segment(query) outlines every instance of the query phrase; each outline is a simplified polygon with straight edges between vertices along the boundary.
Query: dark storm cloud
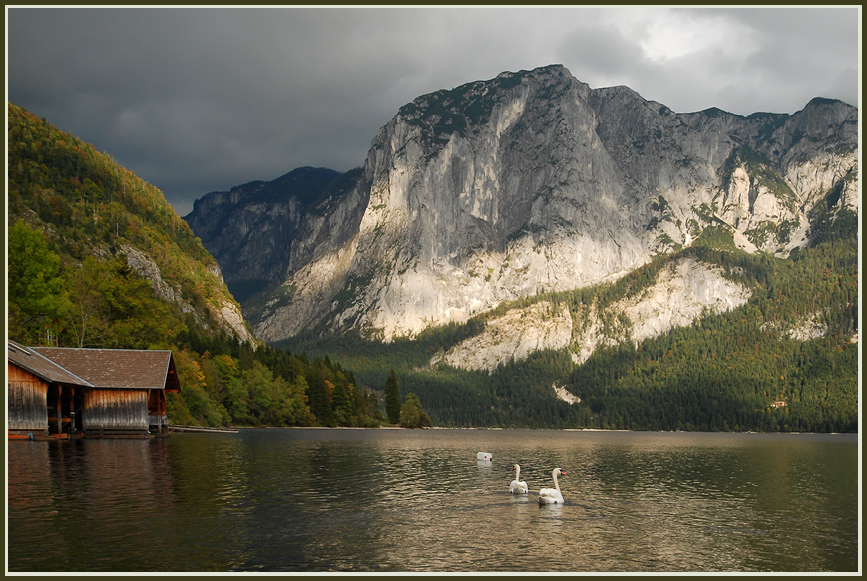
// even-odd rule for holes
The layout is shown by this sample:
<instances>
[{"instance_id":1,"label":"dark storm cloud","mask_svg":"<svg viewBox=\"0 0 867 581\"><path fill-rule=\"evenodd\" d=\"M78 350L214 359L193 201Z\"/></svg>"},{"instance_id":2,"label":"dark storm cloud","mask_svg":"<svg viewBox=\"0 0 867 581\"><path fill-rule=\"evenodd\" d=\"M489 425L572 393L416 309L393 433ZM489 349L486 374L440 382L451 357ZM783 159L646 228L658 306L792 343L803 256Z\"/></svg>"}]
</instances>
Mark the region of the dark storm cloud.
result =
<instances>
[{"instance_id":1,"label":"dark storm cloud","mask_svg":"<svg viewBox=\"0 0 867 581\"><path fill-rule=\"evenodd\" d=\"M44 9L7 7L7 96L10 101L89 142L159 188L182 215L188 212L195 198L254 179L272 179L302 165L324 166L343 171L362 164L375 133L405 104L421 94L512 71L559 63L593 88L623 84L682 113L715 106L742 115L760 110L793 113L817 95L858 103L858 9L791 10L612 8L372 8Z\"/></svg>"},{"instance_id":2,"label":"dark storm cloud","mask_svg":"<svg viewBox=\"0 0 867 581\"><path fill-rule=\"evenodd\" d=\"M187 208L193 199L213 189L226 188L251 179L271 179L299 165L326 165L342 171L361 164L374 133L394 112L394 104L375 100L378 86L388 85L387 71L406 69L403 53L370 54L373 66L361 67L360 54L371 48L364 30L354 29L350 11L238 10L24 10L10 14L9 99L98 146L159 187L172 199L173 193L185 196Z\"/></svg>"},{"instance_id":3,"label":"dark storm cloud","mask_svg":"<svg viewBox=\"0 0 867 581\"><path fill-rule=\"evenodd\" d=\"M641 48L613 26L589 27L575 30L563 39L561 46L562 53L569 61L577 63L571 72L580 79L590 76L615 79L625 79L631 77L642 66L643 54Z\"/></svg>"}]
</instances>

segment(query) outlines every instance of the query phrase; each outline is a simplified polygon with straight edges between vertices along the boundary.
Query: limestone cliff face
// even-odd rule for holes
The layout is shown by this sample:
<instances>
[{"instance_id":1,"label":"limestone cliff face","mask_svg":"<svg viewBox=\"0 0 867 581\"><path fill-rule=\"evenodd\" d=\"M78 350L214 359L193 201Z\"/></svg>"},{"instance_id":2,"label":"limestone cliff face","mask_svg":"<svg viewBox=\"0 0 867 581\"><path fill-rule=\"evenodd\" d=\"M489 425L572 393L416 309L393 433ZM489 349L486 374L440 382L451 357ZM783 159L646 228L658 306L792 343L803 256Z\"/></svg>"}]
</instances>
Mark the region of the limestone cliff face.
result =
<instances>
[{"instance_id":1,"label":"limestone cliff face","mask_svg":"<svg viewBox=\"0 0 867 581\"><path fill-rule=\"evenodd\" d=\"M571 314L566 306L556 307L545 300L526 308L516 308L486 323L485 329L481 334L463 341L446 352L437 355L430 361L431 365L443 363L457 368L492 371L511 360L523 360L536 351L564 349L572 344L573 323Z\"/></svg>"},{"instance_id":2,"label":"limestone cliff face","mask_svg":"<svg viewBox=\"0 0 867 581\"><path fill-rule=\"evenodd\" d=\"M574 334L575 354L572 359L578 364L585 362L598 347L614 345L623 340L631 340L637 344L643 340L661 335L673 328L687 326L707 312L715 314L729 311L746 303L751 295L749 290L725 278L715 269L692 259L681 259L658 274L655 284L637 295L624 298L607 309L607 319L615 322L612 329L607 327L598 308L589 308L582 316L582 323Z\"/></svg>"},{"instance_id":3,"label":"limestone cliff face","mask_svg":"<svg viewBox=\"0 0 867 581\"><path fill-rule=\"evenodd\" d=\"M741 247L785 254L810 236L808 213L817 201L857 211L857 110L840 102L816 99L795 115L756 114L745 118L714 109L681 115L624 87L592 90L559 65L513 73L422 96L405 106L375 136L366 160L349 185L325 196L314 212L307 208L294 224L287 261L276 269L281 275L251 320L257 336L274 342L313 327L323 334L353 328L384 340L417 333L431 325L464 320L504 302L545 291L573 289L616 278L648 262L654 254L690 245L707 225L729 225Z\"/></svg>"},{"instance_id":4,"label":"limestone cliff face","mask_svg":"<svg viewBox=\"0 0 867 581\"><path fill-rule=\"evenodd\" d=\"M492 371L511 360L522 360L535 351L571 349L574 363L581 365L600 347L612 346L624 341L640 342L645 339L658 336L673 328L687 326L704 314L726 312L746 303L750 296L750 290L725 278L715 269L692 259L681 259L658 273L655 283L640 292L622 299L602 310L595 304L571 313L566 306L555 307L545 300L525 308L514 308L504 315L485 322L484 331L431 358L430 365L443 363L457 368Z\"/></svg>"}]
</instances>

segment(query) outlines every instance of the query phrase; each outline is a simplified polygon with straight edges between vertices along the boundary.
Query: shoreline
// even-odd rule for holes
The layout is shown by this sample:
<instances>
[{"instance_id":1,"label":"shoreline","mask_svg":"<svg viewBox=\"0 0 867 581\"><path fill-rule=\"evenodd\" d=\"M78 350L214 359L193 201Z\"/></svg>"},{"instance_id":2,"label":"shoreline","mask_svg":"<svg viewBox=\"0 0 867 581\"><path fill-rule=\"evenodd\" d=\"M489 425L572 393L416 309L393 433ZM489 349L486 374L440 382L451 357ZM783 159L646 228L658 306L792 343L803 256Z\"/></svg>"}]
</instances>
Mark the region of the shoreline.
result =
<instances>
[{"instance_id":1,"label":"shoreline","mask_svg":"<svg viewBox=\"0 0 867 581\"><path fill-rule=\"evenodd\" d=\"M784 435L859 436L859 432L768 432L746 431L695 431L673 430L635 430L588 428L512 428L490 427L444 427L436 426L428 428L408 428L393 425L376 427L328 426L243 426L224 428L211 428L212 430L227 432L245 430L278 429L307 430L389 430L428 431L432 430L447 431L545 431L568 432L617 433L656 434L705 434Z\"/></svg>"}]
</instances>

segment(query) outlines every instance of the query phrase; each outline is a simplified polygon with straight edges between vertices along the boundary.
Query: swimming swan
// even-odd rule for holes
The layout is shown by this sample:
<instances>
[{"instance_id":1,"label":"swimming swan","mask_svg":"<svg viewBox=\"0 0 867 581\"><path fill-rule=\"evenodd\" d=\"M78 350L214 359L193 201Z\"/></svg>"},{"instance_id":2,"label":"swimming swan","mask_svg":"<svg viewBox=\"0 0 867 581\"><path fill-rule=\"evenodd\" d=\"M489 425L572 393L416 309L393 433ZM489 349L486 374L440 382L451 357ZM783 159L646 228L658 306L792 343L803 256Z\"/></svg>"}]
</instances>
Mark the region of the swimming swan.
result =
<instances>
[{"instance_id":1,"label":"swimming swan","mask_svg":"<svg viewBox=\"0 0 867 581\"><path fill-rule=\"evenodd\" d=\"M520 481L520 466L517 464L515 464L512 469L516 472L515 478L510 484L509 492L516 494L528 494L528 484L524 481Z\"/></svg>"},{"instance_id":2,"label":"swimming swan","mask_svg":"<svg viewBox=\"0 0 867 581\"><path fill-rule=\"evenodd\" d=\"M564 471L559 468L555 468L552 473L555 488L543 488L539 491L539 495L538 499L540 504L561 504L565 502L561 493L558 481L558 475L567 475Z\"/></svg>"}]
</instances>

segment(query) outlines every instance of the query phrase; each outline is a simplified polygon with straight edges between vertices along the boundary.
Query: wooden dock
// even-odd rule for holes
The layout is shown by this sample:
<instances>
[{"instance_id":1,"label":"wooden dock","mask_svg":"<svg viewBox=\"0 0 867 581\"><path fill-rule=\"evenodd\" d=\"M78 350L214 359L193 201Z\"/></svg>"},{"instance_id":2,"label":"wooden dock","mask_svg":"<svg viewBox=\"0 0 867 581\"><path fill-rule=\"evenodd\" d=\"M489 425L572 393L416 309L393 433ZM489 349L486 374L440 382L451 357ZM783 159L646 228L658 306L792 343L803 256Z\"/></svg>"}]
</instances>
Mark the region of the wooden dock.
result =
<instances>
[{"instance_id":1,"label":"wooden dock","mask_svg":"<svg viewBox=\"0 0 867 581\"><path fill-rule=\"evenodd\" d=\"M169 432L193 432L216 433L239 433L238 429L193 426L175 425L169 425Z\"/></svg>"}]
</instances>

